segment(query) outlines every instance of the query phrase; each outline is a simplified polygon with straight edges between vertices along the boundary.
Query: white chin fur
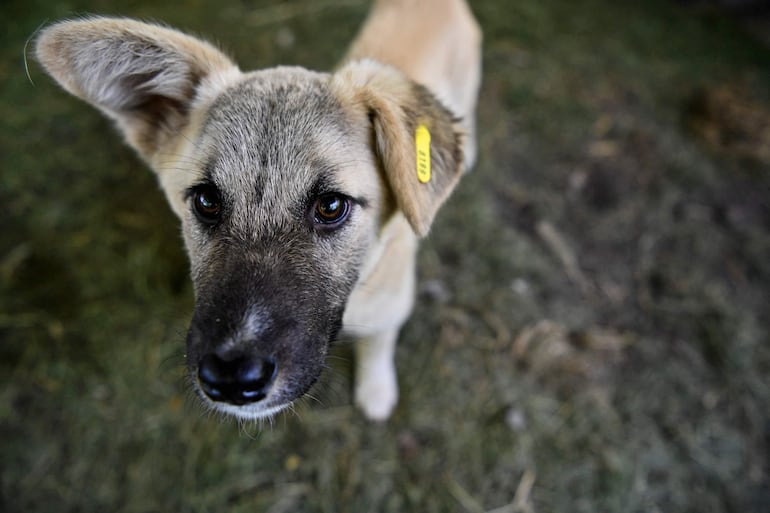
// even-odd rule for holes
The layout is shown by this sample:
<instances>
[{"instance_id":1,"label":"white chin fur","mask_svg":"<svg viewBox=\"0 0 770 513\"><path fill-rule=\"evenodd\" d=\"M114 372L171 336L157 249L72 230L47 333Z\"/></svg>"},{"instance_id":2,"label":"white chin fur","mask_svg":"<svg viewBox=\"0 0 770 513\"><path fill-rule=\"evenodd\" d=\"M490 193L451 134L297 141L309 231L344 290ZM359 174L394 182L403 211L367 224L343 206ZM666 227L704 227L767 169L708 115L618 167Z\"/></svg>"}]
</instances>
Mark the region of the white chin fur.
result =
<instances>
[{"instance_id":1,"label":"white chin fur","mask_svg":"<svg viewBox=\"0 0 770 513\"><path fill-rule=\"evenodd\" d=\"M283 410L291 406L292 402L280 405L264 407L257 404L238 406L206 400L208 407L213 411L235 417L241 420L263 420L270 419Z\"/></svg>"}]
</instances>

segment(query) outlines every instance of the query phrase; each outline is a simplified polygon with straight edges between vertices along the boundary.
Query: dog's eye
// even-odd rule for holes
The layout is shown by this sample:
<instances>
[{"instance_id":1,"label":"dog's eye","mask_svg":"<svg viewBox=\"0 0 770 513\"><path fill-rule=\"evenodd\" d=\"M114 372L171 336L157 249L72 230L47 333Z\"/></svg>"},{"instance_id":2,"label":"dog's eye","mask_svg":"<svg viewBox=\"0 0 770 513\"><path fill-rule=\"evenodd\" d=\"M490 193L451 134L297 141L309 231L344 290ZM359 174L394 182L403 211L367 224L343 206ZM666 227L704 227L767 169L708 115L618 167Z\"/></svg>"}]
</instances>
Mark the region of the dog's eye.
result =
<instances>
[{"instance_id":1,"label":"dog's eye","mask_svg":"<svg viewBox=\"0 0 770 513\"><path fill-rule=\"evenodd\" d=\"M340 194L334 193L320 195L316 200L314 210L314 222L318 225L325 227L332 228L340 225L348 216L350 209L350 200L346 197Z\"/></svg>"},{"instance_id":2,"label":"dog's eye","mask_svg":"<svg viewBox=\"0 0 770 513\"><path fill-rule=\"evenodd\" d=\"M207 224L215 224L220 218L222 211L222 205L220 195L215 186L206 184L196 187L193 192L193 205L195 213L199 220Z\"/></svg>"}]
</instances>

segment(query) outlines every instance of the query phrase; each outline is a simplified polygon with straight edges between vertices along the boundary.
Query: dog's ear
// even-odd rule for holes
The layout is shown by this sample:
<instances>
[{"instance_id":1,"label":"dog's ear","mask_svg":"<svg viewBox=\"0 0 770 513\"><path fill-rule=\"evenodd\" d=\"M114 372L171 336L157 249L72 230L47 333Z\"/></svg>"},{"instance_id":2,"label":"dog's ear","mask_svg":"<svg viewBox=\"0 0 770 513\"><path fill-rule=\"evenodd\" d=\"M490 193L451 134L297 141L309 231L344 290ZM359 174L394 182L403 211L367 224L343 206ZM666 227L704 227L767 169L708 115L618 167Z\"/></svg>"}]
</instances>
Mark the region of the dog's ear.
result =
<instances>
[{"instance_id":1,"label":"dog's ear","mask_svg":"<svg viewBox=\"0 0 770 513\"><path fill-rule=\"evenodd\" d=\"M398 206L418 236L426 235L438 209L450 194L462 174L463 159L462 150L463 135L458 121L430 92L395 69L369 60L349 62L332 76L332 87L343 101L353 101L355 108L365 110L372 125L374 151L381 164Z\"/></svg>"},{"instance_id":2,"label":"dog's ear","mask_svg":"<svg viewBox=\"0 0 770 513\"><path fill-rule=\"evenodd\" d=\"M37 40L35 54L46 70L70 93L92 104L116 121L127 141L144 158L149 161L189 122L189 115L196 100L200 100L201 90L212 89L218 81L233 73L238 73L238 69L226 56L209 44L171 29L127 19L113 18L94 18L60 22L43 30Z\"/></svg>"}]
</instances>

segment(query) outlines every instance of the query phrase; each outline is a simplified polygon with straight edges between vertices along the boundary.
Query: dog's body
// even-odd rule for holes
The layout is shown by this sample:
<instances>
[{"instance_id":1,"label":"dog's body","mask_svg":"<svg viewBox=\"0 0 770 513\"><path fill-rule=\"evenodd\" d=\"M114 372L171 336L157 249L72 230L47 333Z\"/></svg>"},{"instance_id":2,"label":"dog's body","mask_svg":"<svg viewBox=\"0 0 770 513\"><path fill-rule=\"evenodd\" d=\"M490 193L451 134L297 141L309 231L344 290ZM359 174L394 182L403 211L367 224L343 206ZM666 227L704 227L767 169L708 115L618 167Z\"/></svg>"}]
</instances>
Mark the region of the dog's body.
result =
<instances>
[{"instance_id":1,"label":"dog's body","mask_svg":"<svg viewBox=\"0 0 770 513\"><path fill-rule=\"evenodd\" d=\"M197 301L187 341L187 364L199 395L212 407L245 419L274 415L306 392L319 376L329 344L343 331L357 338L356 401L370 419L385 419L398 399L392 356L398 332L413 308L417 240L427 232L435 214L475 156L474 111L480 76L480 32L464 0L378 0L340 68L329 75L287 66L244 74L213 46L173 30L125 19L100 18L59 23L41 32L36 56L65 89L91 103L117 122L127 141L153 168L174 212L181 217ZM418 162L428 150L431 164Z\"/></svg>"}]
</instances>

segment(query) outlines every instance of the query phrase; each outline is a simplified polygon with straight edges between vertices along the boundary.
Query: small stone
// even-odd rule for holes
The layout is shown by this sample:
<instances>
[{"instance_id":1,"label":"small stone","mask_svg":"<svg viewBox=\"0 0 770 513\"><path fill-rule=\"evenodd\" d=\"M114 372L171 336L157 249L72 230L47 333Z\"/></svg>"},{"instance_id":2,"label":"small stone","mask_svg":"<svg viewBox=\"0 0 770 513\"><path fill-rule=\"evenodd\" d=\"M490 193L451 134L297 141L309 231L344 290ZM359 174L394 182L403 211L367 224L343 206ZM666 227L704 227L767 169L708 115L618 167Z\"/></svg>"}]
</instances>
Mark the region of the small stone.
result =
<instances>
[{"instance_id":1,"label":"small stone","mask_svg":"<svg viewBox=\"0 0 770 513\"><path fill-rule=\"evenodd\" d=\"M527 426L526 415L520 408L516 407L510 407L506 413L505 417L505 421L508 427L512 430L518 432L524 431Z\"/></svg>"}]
</instances>

